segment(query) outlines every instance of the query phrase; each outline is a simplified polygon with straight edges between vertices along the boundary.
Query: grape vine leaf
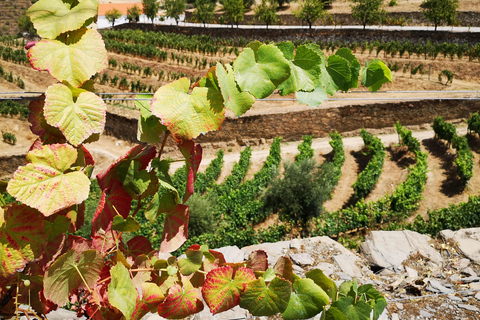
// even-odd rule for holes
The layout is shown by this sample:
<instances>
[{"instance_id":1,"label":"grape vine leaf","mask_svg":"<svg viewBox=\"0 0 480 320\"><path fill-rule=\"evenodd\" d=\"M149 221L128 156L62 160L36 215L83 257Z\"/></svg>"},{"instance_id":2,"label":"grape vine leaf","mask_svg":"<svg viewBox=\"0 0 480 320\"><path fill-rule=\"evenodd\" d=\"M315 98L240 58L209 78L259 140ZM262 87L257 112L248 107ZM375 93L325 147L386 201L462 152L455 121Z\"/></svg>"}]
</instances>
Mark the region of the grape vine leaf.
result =
<instances>
[{"instance_id":1,"label":"grape vine leaf","mask_svg":"<svg viewBox=\"0 0 480 320\"><path fill-rule=\"evenodd\" d=\"M187 276L194 273L199 270L202 266L203 257L204 255L202 251L195 248L190 247L185 253L186 257L178 260L178 265L182 274Z\"/></svg>"},{"instance_id":2,"label":"grape vine leaf","mask_svg":"<svg viewBox=\"0 0 480 320\"><path fill-rule=\"evenodd\" d=\"M268 257L266 252L262 250L257 250L251 252L246 262L246 266L254 271L259 271L263 272L267 270L268 268Z\"/></svg>"},{"instance_id":3,"label":"grape vine leaf","mask_svg":"<svg viewBox=\"0 0 480 320\"><path fill-rule=\"evenodd\" d=\"M106 230L110 230L113 218L118 215L122 216L123 218L127 217L130 211L132 199L126 192L119 181L115 181L110 188L102 189L102 194L92 220L92 234L101 229Z\"/></svg>"},{"instance_id":4,"label":"grape vine leaf","mask_svg":"<svg viewBox=\"0 0 480 320\"><path fill-rule=\"evenodd\" d=\"M174 209L166 214L162 236L162 239L160 247L160 252L171 252L176 250L186 241L188 234L189 206L178 204Z\"/></svg>"},{"instance_id":5,"label":"grape vine leaf","mask_svg":"<svg viewBox=\"0 0 480 320\"><path fill-rule=\"evenodd\" d=\"M306 273L306 277L310 279L311 279L327 293L332 300L332 301L336 301L337 299L337 286L334 281L326 276L325 275L322 270L318 269L314 269Z\"/></svg>"},{"instance_id":6,"label":"grape vine leaf","mask_svg":"<svg viewBox=\"0 0 480 320\"><path fill-rule=\"evenodd\" d=\"M126 319L130 319L136 307L136 303L138 294L131 278L128 269L121 263L119 263L110 269L111 278L111 282L108 286L108 299L110 304L120 310Z\"/></svg>"},{"instance_id":7,"label":"grape vine leaf","mask_svg":"<svg viewBox=\"0 0 480 320\"><path fill-rule=\"evenodd\" d=\"M255 316L269 316L284 312L288 304L292 289L291 283L289 281L276 277L267 285L262 277L258 279L250 282L246 286L245 292L242 294L240 302L240 307L247 309Z\"/></svg>"},{"instance_id":8,"label":"grape vine leaf","mask_svg":"<svg viewBox=\"0 0 480 320\"><path fill-rule=\"evenodd\" d=\"M335 307L331 307L325 311L322 315L322 316L321 320L349 320L349 319L345 317L345 316L340 310Z\"/></svg>"},{"instance_id":9,"label":"grape vine leaf","mask_svg":"<svg viewBox=\"0 0 480 320\"><path fill-rule=\"evenodd\" d=\"M32 100L29 105L29 116L28 120L31 124L30 129L33 133L39 136L44 140L49 137L45 135L57 137L62 139L63 135L59 129L52 126L47 123L44 116L44 109L45 97L44 95L38 100Z\"/></svg>"},{"instance_id":10,"label":"grape vine leaf","mask_svg":"<svg viewBox=\"0 0 480 320\"><path fill-rule=\"evenodd\" d=\"M87 250L80 253L75 250L71 250L58 258L46 271L44 281L44 289L45 297L61 307L68 302L70 293L75 289L81 288L88 289L94 286L100 274L103 264L103 258L99 252L95 250Z\"/></svg>"},{"instance_id":11,"label":"grape vine leaf","mask_svg":"<svg viewBox=\"0 0 480 320\"><path fill-rule=\"evenodd\" d=\"M381 61L377 59L374 59L369 62L365 61L365 66L362 71L362 80L361 84L370 89L370 91L378 91L381 87L384 84L392 81L392 76L391 72L385 64Z\"/></svg>"},{"instance_id":12,"label":"grape vine leaf","mask_svg":"<svg viewBox=\"0 0 480 320\"><path fill-rule=\"evenodd\" d=\"M350 69L350 65L347 59L340 56L334 55L328 56L328 66L325 68L335 84L336 87L343 90L343 89L347 88L347 91L349 85L352 80L352 74Z\"/></svg>"},{"instance_id":13,"label":"grape vine leaf","mask_svg":"<svg viewBox=\"0 0 480 320\"><path fill-rule=\"evenodd\" d=\"M314 281L310 279L299 279L294 282L293 285L294 292L292 293L286 310L282 313L282 317L286 320L301 319L305 319L313 317L322 311L324 306L330 303L330 299L323 289L314 283Z\"/></svg>"},{"instance_id":14,"label":"grape vine leaf","mask_svg":"<svg viewBox=\"0 0 480 320\"><path fill-rule=\"evenodd\" d=\"M281 95L287 95L301 90L308 92L313 90L316 86L317 80L320 74L320 65L322 60L316 51L305 45L298 46L294 55L295 46L290 42L284 42L276 45L282 52L290 65L291 73L290 77L278 86Z\"/></svg>"},{"instance_id":15,"label":"grape vine leaf","mask_svg":"<svg viewBox=\"0 0 480 320\"><path fill-rule=\"evenodd\" d=\"M274 271L276 275L282 278L291 282L293 282L294 277L293 268L293 264L291 260L287 257L280 257L275 264L273 268Z\"/></svg>"},{"instance_id":16,"label":"grape vine leaf","mask_svg":"<svg viewBox=\"0 0 480 320\"><path fill-rule=\"evenodd\" d=\"M368 304L363 301L358 301L354 303L354 297L343 297L338 300L332 303L332 307L336 308L344 314L347 319L352 320L366 320L370 319L370 315L372 311L372 309Z\"/></svg>"},{"instance_id":17,"label":"grape vine leaf","mask_svg":"<svg viewBox=\"0 0 480 320\"><path fill-rule=\"evenodd\" d=\"M126 232L134 232L140 229L141 227L139 223L132 217L123 218L122 216L118 215L113 218L112 225L112 229L117 231Z\"/></svg>"},{"instance_id":18,"label":"grape vine leaf","mask_svg":"<svg viewBox=\"0 0 480 320\"><path fill-rule=\"evenodd\" d=\"M240 302L240 296L244 291L247 283L251 281L255 280L255 275L251 269L243 267L241 267L236 270L230 266L213 269L208 273L202 289L202 296L209 307L211 312L215 314L222 312L237 306Z\"/></svg>"},{"instance_id":19,"label":"grape vine leaf","mask_svg":"<svg viewBox=\"0 0 480 320\"><path fill-rule=\"evenodd\" d=\"M364 301L368 304L373 308L374 312L373 320L377 320L383 312L387 304L385 297L377 290L370 284L366 284L358 287L358 295L362 301Z\"/></svg>"},{"instance_id":20,"label":"grape vine leaf","mask_svg":"<svg viewBox=\"0 0 480 320\"><path fill-rule=\"evenodd\" d=\"M201 145L195 143L191 140L184 140L179 146L180 150L185 157L187 173L187 183L183 203L185 203L194 192L194 186L199 166L202 159L202 149Z\"/></svg>"},{"instance_id":21,"label":"grape vine leaf","mask_svg":"<svg viewBox=\"0 0 480 320\"><path fill-rule=\"evenodd\" d=\"M358 86L358 81L360 73L361 65L357 58L355 56L349 48L344 47L339 49L338 49L335 54L336 55L342 57L348 61L349 63L351 74L351 79L349 83L348 83L344 86L339 86L339 89L343 91L347 91L351 89L352 88L357 88Z\"/></svg>"},{"instance_id":22,"label":"grape vine leaf","mask_svg":"<svg viewBox=\"0 0 480 320\"><path fill-rule=\"evenodd\" d=\"M144 254L146 255L153 251L153 249L151 243L147 238L143 236L137 235L131 239L127 242L128 250L129 254L135 257L140 256L138 255Z\"/></svg>"},{"instance_id":23,"label":"grape vine leaf","mask_svg":"<svg viewBox=\"0 0 480 320\"><path fill-rule=\"evenodd\" d=\"M143 318L148 312L155 312L158 308L159 305L165 298L160 288L154 283L145 282L141 284L142 292L142 298L137 300L135 309L132 315L131 320L139 320Z\"/></svg>"},{"instance_id":24,"label":"grape vine leaf","mask_svg":"<svg viewBox=\"0 0 480 320\"><path fill-rule=\"evenodd\" d=\"M100 72L108 67L107 53L104 43L100 34L95 30L85 30L75 31L70 37L78 41L68 45L61 42L62 41L44 39L40 41L28 51L28 56L31 64L34 69L42 71L46 70L55 78L61 82L66 81L74 87L81 87L83 83L91 78L95 73Z\"/></svg>"},{"instance_id":25,"label":"grape vine leaf","mask_svg":"<svg viewBox=\"0 0 480 320\"><path fill-rule=\"evenodd\" d=\"M180 319L199 312L203 310L204 307L200 296L194 288L183 288L178 284L174 284L169 290L166 299L159 305L158 310L158 314L163 317L169 319Z\"/></svg>"},{"instance_id":26,"label":"grape vine leaf","mask_svg":"<svg viewBox=\"0 0 480 320\"><path fill-rule=\"evenodd\" d=\"M153 115L150 110L150 106L153 95L144 95L137 95L135 99L149 99L151 100L135 100L135 106L140 110L141 114L138 125L137 132L137 139L142 142L145 142L154 144L162 142L160 136L168 129L160 123L160 119Z\"/></svg>"},{"instance_id":27,"label":"grape vine leaf","mask_svg":"<svg viewBox=\"0 0 480 320\"><path fill-rule=\"evenodd\" d=\"M182 78L171 83L161 87L155 93L151 103L151 110L153 114L162 120L162 122L172 134L177 141L193 139L206 132L218 130L221 126L224 120L224 116L223 99L218 91L212 88L202 87L195 87L192 92L188 94L190 82L187 78Z\"/></svg>"},{"instance_id":28,"label":"grape vine leaf","mask_svg":"<svg viewBox=\"0 0 480 320\"><path fill-rule=\"evenodd\" d=\"M131 161L125 161L118 166L116 170L117 177L122 183L124 190L133 198L138 200L142 199L146 195L155 192L158 186L156 183L157 180L154 172L149 172L144 169L139 169L143 166L138 160L133 160ZM152 188L154 190L148 190Z\"/></svg>"},{"instance_id":29,"label":"grape vine leaf","mask_svg":"<svg viewBox=\"0 0 480 320\"><path fill-rule=\"evenodd\" d=\"M239 116L243 114L250 109L255 101L255 97L251 94L245 91L240 91L236 82L233 70L231 65L227 64L224 69L221 63L217 63L216 74L218 78L218 81L223 98L224 99L225 107L233 111L235 115Z\"/></svg>"},{"instance_id":30,"label":"grape vine leaf","mask_svg":"<svg viewBox=\"0 0 480 320\"><path fill-rule=\"evenodd\" d=\"M307 104L308 105L312 107L316 107L320 105L324 100L328 98L327 93L325 89L322 85L323 84L319 84L314 90L309 92L299 91L296 92L296 97L299 103Z\"/></svg>"},{"instance_id":31,"label":"grape vine leaf","mask_svg":"<svg viewBox=\"0 0 480 320\"><path fill-rule=\"evenodd\" d=\"M10 204L4 210L0 208L0 276L5 279L16 271L25 267L26 263L40 257L43 247L47 241L47 235L44 230L44 222L38 213L34 210L26 206L17 204Z\"/></svg>"},{"instance_id":32,"label":"grape vine leaf","mask_svg":"<svg viewBox=\"0 0 480 320\"><path fill-rule=\"evenodd\" d=\"M76 6L72 6L73 1L51 0L40 0L32 5L27 11L27 14L30 18L39 36L43 38L55 39L59 35L65 32L75 30L83 26L88 19L95 17L98 13L99 0L78 0L78 4Z\"/></svg>"},{"instance_id":33,"label":"grape vine leaf","mask_svg":"<svg viewBox=\"0 0 480 320\"><path fill-rule=\"evenodd\" d=\"M106 117L106 105L100 97L91 92L83 91L75 101L71 90L66 86L62 84L54 84L47 88L44 110L44 115L47 123L52 126L59 128L70 143L75 146L78 146L94 133L101 133L104 129Z\"/></svg>"},{"instance_id":34,"label":"grape vine leaf","mask_svg":"<svg viewBox=\"0 0 480 320\"><path fill-rule=\"evenodd\" d=\"M260 45L256 51L257 46L253 48L248 47L240 54L234 62L234 71L235 79L242 91L247 91L257 98L262 99L267 97L283 82L290 76L290 67L282 52L275 45Z\"/></svg>"},{"instance_id":35,"label":"grape vine leaf","mask_svg":"<svg viewBox=\"0 0 480 320\"><path fill-rule=\"evenodd\" d=\"M79 171L68 171L77 158L77 152L72 146L65 144L57 144L53 145L47 145L38 150L30 151L27 155L27 166L19 167L8 184L7 191L20 202L37 209L46 216L47 216L76 204L80 204L88 197L89 191L90 181L84 173Z\"/></svg>"}]
</instances>

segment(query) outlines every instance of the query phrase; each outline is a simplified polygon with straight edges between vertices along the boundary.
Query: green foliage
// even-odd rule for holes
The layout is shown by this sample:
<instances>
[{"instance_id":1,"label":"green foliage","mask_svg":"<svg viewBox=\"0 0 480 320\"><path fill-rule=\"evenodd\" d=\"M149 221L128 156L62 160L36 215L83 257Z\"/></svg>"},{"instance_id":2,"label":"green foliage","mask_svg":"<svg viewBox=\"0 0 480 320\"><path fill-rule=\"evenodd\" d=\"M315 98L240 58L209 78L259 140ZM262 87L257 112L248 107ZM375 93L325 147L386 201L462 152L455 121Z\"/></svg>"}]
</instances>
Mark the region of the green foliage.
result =
<instances>
[{"instance_id":1,"label":"green foliage","mask_svg":"<svg viewBox=\"0 0 480 320\"><path fill-rule=\"evenodd\" d=\"M305 159L312 159L314 155L314 149L311 147L312 145L313 136L311 136L305 135L307 136L303 136L303 141L297 148L299 152L296 156L295 158L295 162L299 162Z\"/></svg>"},{"instance_id":2,"label":"green foliage","mask_svg":"<svg viewBox=\"0 0 480 320\"><path fill-rule=\"evenodd\" d=\"M444 22L448 25L453 25L456 21L456 11L459 6L459 0L424 0L421 5L423 14L427 20L433 23L435 27L436 32L438 25Z\"/></svg>"},{"instance_id":3,"label":"green foliage","mask_svg":"<svg viewBox=\"0 0 480 320\"><path fill-rule=\"evenodd\" d=\"M257 20L265 22L267 30L269 25L276 23L278 21L278 17L277 16L276 11L278 7L278 3L274 0L262 0L261 3L256 5L254 9L255 15L255 17Z\"/></svg>"},{"instance_id":4,"label":"green foliage","mask_svg":"<svg viewBox=\"0 0 480 320\"><path fill-rule=\"evenodd\" d=\"M215 5L211 0L195 0L195 10L193 13L193 18L194 20L204 24L204 27L206 26L205 24L213 22L215 17L214 13Z\"/></svg>"},{"instance_id":5,"label":"green foliage","mask_svg":"<svg viewBox=\"0 0 480 320\"><path fill-rule=\"evenodd\" d=\"M244 5L243 0L223 0L223 8L228 21L232 24L236 24L238 28L238 23L244 20L244 15L245 9Z\"/></svg>"},{"instance_id":6,"label":"green foliage","mask_svg":"<svg viewBox=\"0 0 480 320\"><path fill-rule=\"evenodd\" d=\"M478 134L480 133L480 116L478 112L477 112L470 114L470 117L466 120L468 127L468 132L471 133L472 131Z\"/></svg>"},{"instance_id":7,"label":"green foliage","mask_svg":"<svg viewBox=\"0 0 480 320\"><path fill-rule=\"evenodd\" d=\"M116 20L118 20L121 16L122 15L120 11L116 8L112 8L112 9L106 11L105 13L105 17L111 24L112 22L112 28L114 25Z\"/></svg>"},{"instance_id":8,"label":"green foliage","mask_svg":"<svg viewBox=\"0 0 480 320\"><path fill-rule=\"evenodd\" d=\"M127 10L127 18L130 23L135 23L139 22L139 20L141 12L140 8L135 4L133 7L129 7Z\"/></svg>"},{"instance_id":9,"label":"green foliage","mask_svg":"<svg viewBox=\"0 0 480 320\"><path fill-rule=\"evenodd\" d=\"M292 11L295 17L308 24L310 29L315 22L325 17L327 12L324 9L324 4L322 1L308 0L299 1L300 6L298 10Z\"/></svg>"},{"instance_id":10,"label":"green foliage","mask_svg":"<svg viewBox=\"0 0 480 320\"><path fill-rule=\"evenodd\" d=\"M217 157L211 161L209 165L206 169L204 173L198 173L197 178L195 182L195 192L201 194L205 193L208 189L212 187L217 180L221 173L223 165L223 161L224 153L221 148L217 153Z\"/></svg>"},{"instance_id":11,"label":"green foliage","mask_svg":"<svg viewBox=\"0 0 480 320\"><path fill-rule=\"evenodd\" d=\"M35 29L33 25L33 24L28 16L24 14L25 15L20 16L17 21L18 27L21 31L25 32L30 36L34 36L36 33Z\"/></svg>"},{"instance_id":12,"label":"green foliage","mask_svg":"<svg viewBox=\"0 0 480 320\"><path fill-rule=\"evenodd\" d=\"M353 185L355 199L365 198L371 191L374 187L378 180L381 174L383 168L385 153L385 149L380 139L371 135L365 129L361 129L361 136L365 144L365 146L368 150L368 154L371 156L370 160L365 168L358 176L356 181Z\"/></svg>"},{"instance_id":13,"label":"green foliage","mask_svg":"<svg viewBox=\"0 0 480 320\"><path fill-rule=\"evenodd\" d=\"M247 147L240 153L240 157L239 161L235 163L230 174L224 181L224 182L218 185L214 185L212 189L209 193L214 195L218 197L225 196L234 190L237 189L243 180L248 170L250 164L251 152L251 148Z\"/></svg>"},{"instance_id":14,"label":"green foliage","mask_svg":"<svg viewBox=\"0 0 480 320\"><path fill-rule=\"evenodd\" d=\"M363 26L364 30L367 24L372 24L381 22L386 13L381 7L383 3L383 0L352 0L354 4L351 5L352 13L352 17L360 22Z\"/></svg>"},{"instance_id":15,"label":"green foliage","mask_svg":"<svg viewBox=\"0 0 480 320\"><path fill-rule=\"evenodd\" d=\"M196 237L210 232L219 228L221 223L214 213L216 201L211 197L201 197L197 192L185 203L190 207L189 216L189 222L188 227L189 233L189 237Z\"/></svg>"},{"instance_id":16,"label":"green foliage","mask_svg":"<svg viewBox=\"0 0 480 320\"><path fill-rule=\"evenodd\" d=\"M474 161L474 157L469 147L467 138L463 136L461 137L456 134L452 141L452 146L457 150L457 156L454 162L455 166L456 164L457 173L461 180L465 183L469 181L473 176Z\"/></svg>"},{"instance_id":17,"label":"green foliage","mask_svg":"<svg viewBox=\"0 0 480 320\"><path fill-rule=\"evenodd\" d=\"M434 128L435 135L438 139L442 139L447 141L449 145L450 145L452 141L456 134L456 129L454 125L450 123L444 121L442 117L437 116L434 120L433 125L433 130Z\"/></svg>"},{"instance_id":18,"label":"green foliage","mask_svg":"<svg viewBox=\"0 0 480 320\"><path fill-rule=\"evenodd\" d=\"M405 127L401 126L400 122L397 122L395 125L396 130L400 138L399 139L400 143L407 146L409 151L415 154L416 154L421 151L420 146L418 139L417 139L412 136L412 132L411 130L407 130Z\"/></svg>"},{"instance_id":19,"label":"green foliage","mask_svg":"<svg viewBox=\"0 0 480 320\"><path fill-rule=\"evenodd\" d=\"M154 20L157 16L160 8L160 3L156 0L142 0L142 11L147 17L147 18L151 19L153 25Z\"/></svg>"},{"instance_id":20,"label":"green foliage","mask_svg":"<svg viewBox=\"0 0 480 320\"><path fill-rule=\"evenodd\" d=\"M184 13L186 8L186 0L164 0L163 5L163 7L166 13L166 16L175 19L177 26L178 24L178 20L180 15Z\"/></svg>"},{"instance_id":21,"label":"green foliage","mask_svg":"<svg viewBox=\"0 0 480 320\"><path fill-rule=\"evenodd\" d=\"M454 76L455 76L455 72L452 72L446 69L444 69L438 74L438 78L439 82L442 82L442 75L446 76L447 78L447 80L445 84L447 87L448 83L452 84Z\"/></svg>"},{"instance_id":22,"label":"green foliage","mask_svg":"<svg viewBox=\"0 0 480 320\"><path fill-rule=\"evenodd\" d=\"M28 119L29 114L29 110L28 106L21 103L16 102L12 100L2 100L4 101L0 101L0 115L5 116L10 115L8 116L13 116L20 115L21 119Z\"/></svg>"},{"instance_id":23,"label":"green foliage","mask_svg":"<svg viewBox=\"0 0 480 320\"><path fill-rule=\"evenodd\" d=\"M14 145L16 144L17 139L15 135L15 134L8 132L3 132L2 130L2 135L3 141L9 144Z\"/></svg>"}]
</instances>

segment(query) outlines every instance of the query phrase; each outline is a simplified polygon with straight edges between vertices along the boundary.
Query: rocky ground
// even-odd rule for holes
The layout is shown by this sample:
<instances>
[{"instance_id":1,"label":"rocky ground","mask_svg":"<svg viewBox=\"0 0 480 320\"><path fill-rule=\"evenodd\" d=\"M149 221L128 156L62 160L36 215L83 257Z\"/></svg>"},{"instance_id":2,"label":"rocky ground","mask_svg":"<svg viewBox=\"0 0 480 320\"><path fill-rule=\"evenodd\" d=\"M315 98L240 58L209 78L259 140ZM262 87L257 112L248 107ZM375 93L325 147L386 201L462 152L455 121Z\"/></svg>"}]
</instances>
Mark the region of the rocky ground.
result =
<instances>
[{"instance_id":1,"label":"rocky ground","mask_svg":"<svg viewBox=\"0 0 480 320\"><path fill-rule=\"evenodd\" d=\"M243 262L253 250L264 250L268 255L270 264L273 265L280 256L288 256L294 264L294 272L303 277L307 271L316 268L322 269L326 275L334 279L339 284L345 280L358 279L359 284L373 284L386 297L388 304L386 309L379 319L383 320L412 319L432 319L443 320L480 319L480 227L456 231L446 230L439 233L437 240L411 231L372 231L367 236L358 253L351 251L329 237L319 237L254 245L240 249L234 246L217 249L222 252L228 262ZM238 307L214 316L207 310L190 318L200 320L215 319L219 320L244 319L280 319L280 317L253 317ZM63 309L49 315L48 320L78 319ZM164 319L156 315L150 315L145 318L151 320ZM315 316L314 320L319 320L321 316Z\"/></svg>"}]
</instances>

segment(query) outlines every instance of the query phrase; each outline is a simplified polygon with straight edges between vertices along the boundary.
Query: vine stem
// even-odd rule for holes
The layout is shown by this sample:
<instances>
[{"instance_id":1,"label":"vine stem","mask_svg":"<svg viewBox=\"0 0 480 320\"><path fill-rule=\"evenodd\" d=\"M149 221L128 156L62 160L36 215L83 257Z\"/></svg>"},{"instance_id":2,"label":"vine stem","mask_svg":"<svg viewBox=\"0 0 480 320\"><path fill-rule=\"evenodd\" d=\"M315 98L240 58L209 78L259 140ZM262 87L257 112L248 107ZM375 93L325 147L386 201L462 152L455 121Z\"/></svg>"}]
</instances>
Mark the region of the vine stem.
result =
<instances>
[{"instance_id":1,"label":"vine stem","mask_svg":"<svg viewBox=\"0 0 480 320\"><path fill-rule=\"evenodd\" d=\"M132 217L135 217L136 215L139 211L141 207L141 199L140 199L138 200L137 201L137 206L135 210L132 215Z\"/></svg>"},{"instance_id":2,"label":"vine stem","mask_svg":"<svg viewBox=\"0 0 480 320\"><path fill-rule=\"evenodd\" d=\"M79 275L86 286L90 294L92 294L92 291L88 285L88 284L85 279L76 265L74 265L74 267Z\"/></svg>"},{"instance_id":3,"label":"vine stem","mask_svg":"<svg viewBox=\"0 0 480 320\"><path fill-rule=\"evenodd\" d=\"M163 152L163 150L166 144L167 139L170 133L170 131L166 131L164 135L164 137L159 153L158 158L160 159Z\"/></svg>"}]
</instances>

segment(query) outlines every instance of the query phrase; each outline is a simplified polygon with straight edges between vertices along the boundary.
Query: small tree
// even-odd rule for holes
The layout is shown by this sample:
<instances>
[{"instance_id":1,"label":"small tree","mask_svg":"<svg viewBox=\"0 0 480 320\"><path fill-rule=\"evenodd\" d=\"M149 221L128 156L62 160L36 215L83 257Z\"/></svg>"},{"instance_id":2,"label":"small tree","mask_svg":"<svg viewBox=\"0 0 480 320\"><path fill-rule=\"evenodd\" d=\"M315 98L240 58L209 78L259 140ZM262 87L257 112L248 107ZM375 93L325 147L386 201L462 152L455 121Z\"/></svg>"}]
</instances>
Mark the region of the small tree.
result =
<instances>
[{"instance_id":1,"label":"small tree","mask_svg":"<svg viewBox=\"0 0 480 320\"><path fill-rule=\"evenodd\" d=\"M139 22L139 18L141 13L140 8L136 5L134 5L134 6L127 9L127 19L128 19L130 23L135 23Z\"/></svg>"},{"instance_id":2,"label":"small tree","mask_svg":"<svg viewBox=\"0 0 480 320\"><path fill-rule=\"evenodd\" d=\"M308 24L310 29L312 28L312 24L324 17L327 14L324 10L324 5L322 1L314 0L302 0L298 3L300 4L300 8L292 13L303 22Z\"/></svg>"},{"instance_id":3,"label":"small tree","mask_svg":"<svg viewBox=\"0 0 480 320\"><path fill-rule=\"evenodd\" d=\"M155 0L142 0L142 5L143 9L142 11L147 17L147 18L151 19L153 25L154 21L154 20L158 13L158 11L160 8L160 3Z\"/></svg>"},{"instance_id":4,"label":"small tree","mask_svg":"<svg viewBox=\"0 0 480 320\"><path fill-rule=\"evenodd\" d=\"M363 25L363 29L365 30L367 24L371 24L381 22L386 13L381 7L383 3L383 0L352 0L355 5L351 5L352 13L352 17L357 20Z\"/></svg>"},{"instance_id":5,"label":"small tree","mask_svg":"<svg viewBox=\"0 0 480 320\"><path fill-rule=\"evenodd\" d=\"M195 10L193 13L193 19L204 24L204 28L206 24L211 22L214 21L214 15L215 3L214 3L210 0L196 0L195 3Z\"/></svg>"},{"instance_id":6,"label":"small tree","mask_svg":"<svg viewBox=\"0 0 480 320\"><path fill-rule=\"evenodd\" d=\"M22 32L24 32L28 33L29 36L34 36L36 33L36 31L30 19L27 15L23 14L17 21L18 27Z\"/></svg>"},{"instance_id":7,"label":"small tree","mask_svg":"<svg viewBox=\"0 0 480 320\"><path fill-rule=\"evenodd\" d=\"M274 0L262 0L261 4L257 5L254 9L256 19L265 22L267 30L269 25L277 22L278 20L276 10L278 7L278 3Z\"/></svg>"},{"instance_id":8,"label":"small tree","mask_svg":"<svg viewBox=\"0 0 480 320\"><path fill-rule=\"evenodd\" d=\"M105 18L111 23L113 28L115 21L116 20L120 18L122 14L121 13L118 9L114 8L111 9L105 12Z\"/></svg>"},{"instance_id":9,"label":"small tree","mask_svg":"<svg viewBox=\"0 0 480 320\"><path fill-rule=\"evenodd\" d=\"M166 16L175 19L177 26L178 24L179 16L185 12L186 6L186 0L165 0L164 3L164 9L166 12Z\"/></svg>"},{"instance_id":10,"label":"small tree","mask_svg":"<svg viewBox=\"0 0 480 320\"><path fill-rule=\"evenodd\" d=\"M442 23L443 21L450 25L454 24L456 20L456 11L459 5L458 0L424 0L421 5L423 9L423 14L427 20L433 23L435 27L435 31L437 30L438 24Z\"/></svg>"},{"instance_id":11,"label":"small tree","mask_svg":"<svg viewBox=\"0 0 480 320\"><path fill-rule=\"evenodd\" d=\"M238 29L238 24L239 22L244 20L244 15L245 9L244 5L243 0L223 0L223 6L228 20L232 23L232 28L234 23L236 25Z\"/></svg>"}]
</instances>

